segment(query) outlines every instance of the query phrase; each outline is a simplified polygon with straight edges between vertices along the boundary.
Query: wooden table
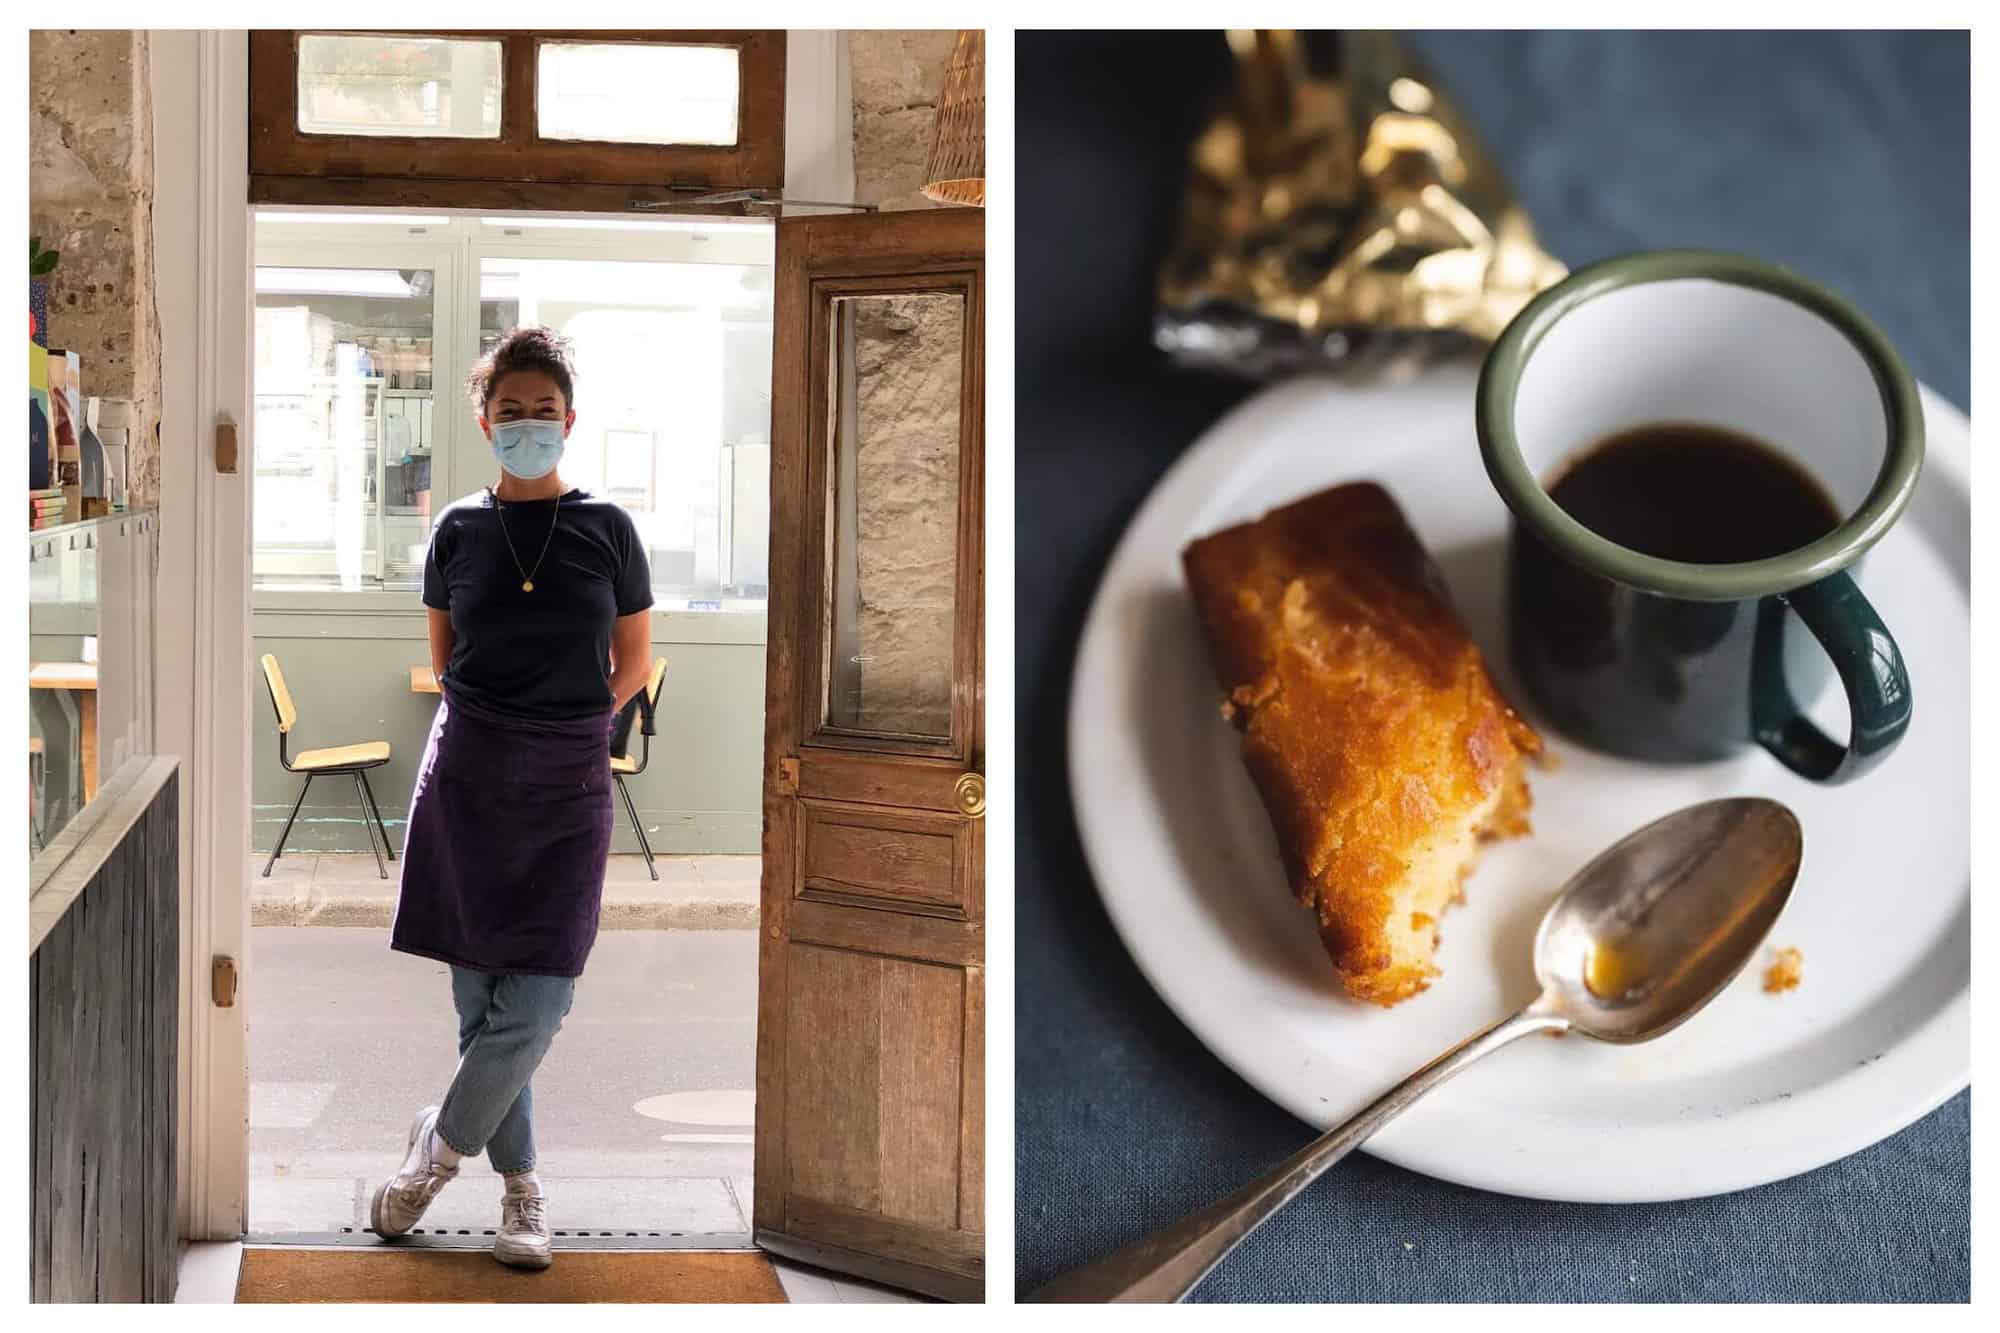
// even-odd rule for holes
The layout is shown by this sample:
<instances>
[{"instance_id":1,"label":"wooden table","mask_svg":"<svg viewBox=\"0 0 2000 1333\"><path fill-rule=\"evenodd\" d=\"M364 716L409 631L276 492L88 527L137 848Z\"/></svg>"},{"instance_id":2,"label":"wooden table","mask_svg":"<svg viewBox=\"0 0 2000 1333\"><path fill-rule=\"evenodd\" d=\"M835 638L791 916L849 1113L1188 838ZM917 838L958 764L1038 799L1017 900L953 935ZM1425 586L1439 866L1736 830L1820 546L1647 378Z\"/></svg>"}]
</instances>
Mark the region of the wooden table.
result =
<instances>
[{"instance_id":1,"label":"wooden table","mask_svg":"<svg viewBox=\"0 0 2000 1333\"><path fill-rule=\"evenodd\" d=\"M75 662L32 663L29 674L29 688L34 689L69 690L77 693L81 728L81 742L85 803L95 798L98 781L98 669L95 664Z\"/></svg>"},{"instance_id":2,"label":"wooden table","mask_svg":"<svg viewBox=\"0 0 2000 1333\"><path fill-rule=\"evenodd\" d=\"M441 694L441 689L431 668L427 666L412 666L410 670L410 691L416 693Z\"/></svg>"}]
</instances>

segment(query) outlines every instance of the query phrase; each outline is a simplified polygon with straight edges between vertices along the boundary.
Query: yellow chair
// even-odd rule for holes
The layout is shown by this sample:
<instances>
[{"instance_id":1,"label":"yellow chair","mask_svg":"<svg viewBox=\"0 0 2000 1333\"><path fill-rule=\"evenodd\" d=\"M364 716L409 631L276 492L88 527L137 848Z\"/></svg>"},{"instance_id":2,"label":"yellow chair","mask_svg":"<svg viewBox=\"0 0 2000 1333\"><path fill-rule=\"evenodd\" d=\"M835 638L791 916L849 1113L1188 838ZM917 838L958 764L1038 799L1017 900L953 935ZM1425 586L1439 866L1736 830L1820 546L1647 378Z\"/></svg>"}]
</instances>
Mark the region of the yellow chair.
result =
<instances>
[{"instance_id":1,"label":"yellow chair","mask_svg":"<svg viewBox=\"0 0 2000 1333\"><path fill-rule=\"evenodd\" d=\"M366 777L366 771L389 763L392 749L387 741L368 741L350 745L304 751L293 757L288 755L288 736L297 721L297 711L275 655L265 654L260 661L278 723L280 762L287 772L304 775L305 781L293 810L262 873L267 878L280 855L313 780L317 776L353 776L363 801L364 827L372 813L374 827L369 832L371 851L376 857L381 878L388 879L383 855L395 860L383 820ZM376 847L375 832L380 831L381 847Z\"/></svg>"},{"instance_id":2,"label":"yellow chair","mask_svg":"<svg viewBox=\"0 0 2000 1333\"><path fill-rule=\"evenodd\" d=\"M652 849L625 781L626 776L637 776L645 771L650 755L650 738L656 734L655 713L667 665L666 659L655 657L647 684L625 707L618 724L624 753L610 757L610 767L646 859L651 877L656 882L659 878ZM636 707L641 721L641 754L635 761L630 755L629 735L632 712Z\"/></svg>"}]
</instances>

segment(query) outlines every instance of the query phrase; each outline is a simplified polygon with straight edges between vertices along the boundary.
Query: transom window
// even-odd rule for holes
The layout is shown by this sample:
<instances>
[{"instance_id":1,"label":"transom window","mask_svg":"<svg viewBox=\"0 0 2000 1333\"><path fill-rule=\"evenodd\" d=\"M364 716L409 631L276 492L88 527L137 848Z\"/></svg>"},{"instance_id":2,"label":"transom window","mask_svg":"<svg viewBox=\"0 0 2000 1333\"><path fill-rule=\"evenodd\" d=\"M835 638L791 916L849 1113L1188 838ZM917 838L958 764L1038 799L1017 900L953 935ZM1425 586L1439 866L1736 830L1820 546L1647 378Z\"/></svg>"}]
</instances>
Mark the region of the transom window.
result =
<instances>
[{"instance_id":1,"label":"transom window","mask_svg":"<svg viewBox=\"0 0 2000 1333\"><path fill-rule=\"evenodd\" d=\"M258 30L251 33L251 202L258 204L361 206L388 210L448 208L618 212L636 205L743 209L741 205L697 205L705 194L782 190L784 179L785 32L773 30L338 32Z\"/></svg>"}]
</instances>

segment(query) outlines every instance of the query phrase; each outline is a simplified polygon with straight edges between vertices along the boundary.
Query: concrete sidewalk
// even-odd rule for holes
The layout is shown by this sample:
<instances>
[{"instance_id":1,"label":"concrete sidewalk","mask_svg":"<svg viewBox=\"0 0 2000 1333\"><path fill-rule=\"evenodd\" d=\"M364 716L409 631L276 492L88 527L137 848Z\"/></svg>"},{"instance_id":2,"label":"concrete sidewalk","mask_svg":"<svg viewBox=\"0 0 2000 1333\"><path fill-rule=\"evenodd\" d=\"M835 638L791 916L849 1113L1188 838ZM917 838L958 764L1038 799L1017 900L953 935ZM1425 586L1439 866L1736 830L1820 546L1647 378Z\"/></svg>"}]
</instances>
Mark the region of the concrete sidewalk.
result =
<instances>
[{"instance_id":1,"label":"concrete sidewalk","mask_svg":"<svg viewBox=\"0 0 2000 1333\"><path fill-rule=\"evenodd\" d=\"M538 1170L550 1199L550 1223L558 1229L669 1231L692 1235L748 1232L753 1153L758 932L624 930L600 934L573 1005L534 1080ZM456 1064L456 1023L447 966L389 950L386 929L257 929L251 931L244 994L248 1009L250 1175L249 1224L251 1232L331 1232L364 1226L371 1192L402 1158L411 1116L442 1099ZM426 1219L426 1226L477 1229L497 1226L501 1183L484 1157L469 1160Z\"/></svg>"},{"instance_id":2,"label":"concrete sidewalk","mask_svg":"<svg viewBox=\"0 0 2000 1333\"><path fill-rule=\"evenodd\" d=\"M643 856L613 855L607 869L601 921L602 929L754 929L758 922L760 856L658 856L659 882L650 879ZM268 879L261 876L268 853L251 857L248 864L253 926L290 925L387 928L391 924L399 882L400 862L389 863L389 879L381 879L374 858L369 855L290 853L280 858Z\"/></svg>"}]
</instances>

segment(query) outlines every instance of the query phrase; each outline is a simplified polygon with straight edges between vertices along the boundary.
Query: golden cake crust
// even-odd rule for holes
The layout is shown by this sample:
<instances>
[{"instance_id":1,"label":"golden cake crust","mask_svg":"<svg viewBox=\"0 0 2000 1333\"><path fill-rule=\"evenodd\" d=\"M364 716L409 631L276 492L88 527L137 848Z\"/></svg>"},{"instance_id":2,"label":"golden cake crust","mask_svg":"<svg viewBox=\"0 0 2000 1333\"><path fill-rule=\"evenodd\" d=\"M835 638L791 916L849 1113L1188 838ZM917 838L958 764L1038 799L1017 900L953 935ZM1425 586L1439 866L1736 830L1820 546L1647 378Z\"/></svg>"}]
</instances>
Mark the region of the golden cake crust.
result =
<instances>
[{"instance_id":1,"label":"golden cake crust","mask_svg":"<svg viewBox=\"0 0 2000 1333\"><path fill-rule=\"evenodd\" d=\"M1435 972L1427 946L1418 956L1397 945L1390 919L1411 869L1447 829L1477 815L1480 838L1524 834L1530 801L1522 759L1541 750L1540 737L1504 700L1453 610L1441 575L1389 493L1374 483L1356 483L1325 490L1189 545L1182 557L1224 693L1223 711L1242 731L1243 758L1270 816L1291 886L1299 902L1315 911L1322 942L1350 996L1389 1005L1421 991ZM1418 912L1408 924L1428 927L1431 918Z\"/></svg>"}]
</instances>

